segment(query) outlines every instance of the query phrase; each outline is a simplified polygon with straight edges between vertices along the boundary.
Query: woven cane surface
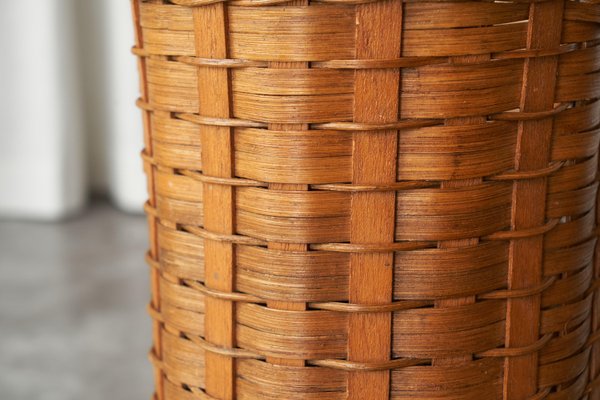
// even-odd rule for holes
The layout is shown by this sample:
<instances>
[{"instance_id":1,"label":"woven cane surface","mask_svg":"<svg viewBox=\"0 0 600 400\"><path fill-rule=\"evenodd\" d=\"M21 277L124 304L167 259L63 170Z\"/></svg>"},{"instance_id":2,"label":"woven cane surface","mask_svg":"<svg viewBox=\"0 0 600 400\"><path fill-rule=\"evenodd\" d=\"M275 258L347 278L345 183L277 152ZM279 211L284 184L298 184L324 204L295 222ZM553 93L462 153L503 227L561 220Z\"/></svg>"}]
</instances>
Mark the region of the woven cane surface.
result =
<instances>
[{"instance_id":1,"label":"woven cane surface","mask_svg":"<svg viewBox=\"0 0 600 400\"><path fill-rule=\"evenodd\" d=\"M144 164L148 179L149 261L152 279L153 350L157 400L307 399L324 400L451 399L560 400L600 400L600 264L597 259L598 153L600 130L600 3L556 0L478 1L310 0L133 0L141 83L140 105L145 123Z\"/></svg>"}]
</instances>

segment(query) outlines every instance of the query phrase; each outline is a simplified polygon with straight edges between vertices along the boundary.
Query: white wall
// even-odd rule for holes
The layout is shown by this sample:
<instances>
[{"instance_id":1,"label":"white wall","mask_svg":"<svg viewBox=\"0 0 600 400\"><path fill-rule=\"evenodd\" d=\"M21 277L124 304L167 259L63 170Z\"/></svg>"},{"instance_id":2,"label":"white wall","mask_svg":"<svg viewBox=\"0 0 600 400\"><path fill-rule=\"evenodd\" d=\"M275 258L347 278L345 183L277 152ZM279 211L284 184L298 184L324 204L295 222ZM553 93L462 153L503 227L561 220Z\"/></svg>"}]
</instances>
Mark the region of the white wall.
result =
<instances>
[{"instance_id":1,"label":"white wall","mask_svg":"<svg viewBox=\"0 0 600 400\"><path fill-rule=\"evenodd\" d=\"M84 181L85 169L81 150L83 145L77 63L73 50L75 46L74 13L74 0L37 0L28 2L12 1L0 1L0 50L2 57L0 64L0 213L5 215L50 219L62 217L78 211L84 203L85 185Z\"/></svg>"},{"instance_id":2,"label":"white wall","mask_svg":"<svg viewBox=\"0 0 600 400\"><path fill-rule=\"evenodd\" d=\"M141 116L133 104L138 93L135 59L129 52L134 39L128 0L32 0L25 2L0 2L0 49L2 56L0 63L0 216L55 219L76 213L83 208L88 197L88 188L109 195L120 209L139 212L146 195L139 152L142 147Z\"/></svg>"},{"instance_id":3,"label":"white wall","mask_svg":"<svg viewBox=\"0 0 600 400\"><path fill-rule=\"evenodd\" d=\"M130 49L134 42L134 34L130 10L130 0L80 0L78 7L80 43L83 65L84 98L86 109L86 128L89 134L88 147L90 175L93 189L98 192L108 193L118 207L130 211L140 211L146 196L144 179L141 160L139 154L143 146L142 121L140 112L135 106L135 100L139 95L139 89L136 59L131 53Z\"/></svg>"}]
</instances>

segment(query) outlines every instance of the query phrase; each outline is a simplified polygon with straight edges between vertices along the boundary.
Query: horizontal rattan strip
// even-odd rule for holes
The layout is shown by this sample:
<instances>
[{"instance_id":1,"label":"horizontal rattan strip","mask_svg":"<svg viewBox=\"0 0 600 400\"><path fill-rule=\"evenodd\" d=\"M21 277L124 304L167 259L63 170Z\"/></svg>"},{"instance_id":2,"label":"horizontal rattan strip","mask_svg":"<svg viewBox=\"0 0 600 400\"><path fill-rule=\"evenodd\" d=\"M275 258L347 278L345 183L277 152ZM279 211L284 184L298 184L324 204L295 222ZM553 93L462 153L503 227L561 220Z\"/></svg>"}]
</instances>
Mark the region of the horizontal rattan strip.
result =
<instances>
[{"instance_id":1,"label":"horizontal rattan strip","mask_svg":"<svg viewBox=\"0 0 600 400\"><path fill-rule=\"evenodd\" d=\"M343 215L336 216L300 217L278 215L267 208L254 212L242 209L237 216L238 229L239 235L223 235L200 228L202 224L202 213L194 209L198 203L185 202L158 196L158 212L146 205L147 212L182 225L189 231L208 239L243 244L264 245L275 236L282 241L296 242L301 241L310 243L312 249L346 252L377 252L411 250L429 247L428 242L435 246L435 241L474 236L481 236L490 240L508 240L542 235L552 230L557 224L557 219L550 220L544 225L517 231L503 230L509 225L507 213L502 207L504 197L510 193L496 192L497 186L483 186L469 191L470 195L481 198L479 208L464 209L452 202L465 190L444 190L420 189L398 192L398 204L414 203L415 208L397 216L397 223L405 230L399 230L396 235L398 242L389 244L347 244L347 231L348 217ZM418 237L406 237L403 233L412 224L418 224L418 219L425 216L439 216L441 224L458 224L454 231L449 232L441 225L423 225L423 230ZM588 191L582 191L584 203L580 206L583 210L589 206ZM474 223L490 220L486 227L475 229ZM318 197L308 196L306 206L309 207ZM296 227L297 231L290 232L292 225ZM495 188L491 192L486 188ZM320 192L305 192L312 194Z\"/></svg>"},{"instance_id":2,"label":"horizontal rattan strip","mask_svg":"<svg viewBox=\"0 0 600 400\"><path fill-rule=\"evenodd\" d=\"M318 330L312 335L319 335L328 330L327 320L331 323L331 329L336 329L337 323L330 319L323 319L322 314L327 312L317 311L299 312L263 309L269 313L274 313L286 318L279 322L266 315L251 314L259 322L265 322L264 318L270 318L269 322L280 335L274 335L264 331L257 331L252 329L253 324L252 320L246 320L244 307L239 312L238 329L240 333L240 343L245 344L247 349L226 348L209 343L200 337L186 335L190 341L187 346L197 345L203 350L236 358L264 360L266 354L273 354L292 357L301 355L288 354L297 345L304 349L312 347L307 341L295 336L287 339L281 333L281 322L287 323L287 329L292 329L294 325L303 322L297 318L309 318L303 325L309 324ZM469 340L474 340L472 346L490 346L492 342L486 343L476 339L479 334L487 338L491 337L483 332L487 329L495 329L496 324L491 324L479 333L480 328L470 331L442 332L438 330L427 336L418 334L410 340L406 339L411 334L404 332L395 336L394 343L394 349L398 349L396 354L402 355L405 344L410 343L410 354L423 354L424 359L404 358L393 359L387 362L376 362L366 363L352 362L337 358L331 359L308 359L307 364L349 371L356 370L369 370L394 369L427 363L427 356L435 354L438 341L436 335L444 334L446 340L454 337L463 345L469 346ZM545 334L536 342L528 346L516 348L495 348L479 352L478 357L517 357L536 352L549 343L553 338L553 334ZM336 336L327 335L328 346L318 346L315 342L314 349L324 349L323 355L336 354L337 346L332 343ZM453 352L472 351L470 347L463 348L455 346L450 349L442 345L438 350L446 355ZM587 349L599 339L600 335L595 335L577 347L578 352L583 344ZM491 314L485 319L472 320L480 325L493 318ZM303 330L296 333L306 335L307 340L311 338L311 332ZM285 352L278 353L278 344L281 340L281 345L285 345ZM423 351L418 350L420 343L417 336L424 338L422 343ZM264 339L265 343L272 342L276 345L263 347L261 343ZM151 311L154 316L164 320L156 311ZM246 334L252 336L251 340L246 343ZM313 356L319 353L308 352L307 356ZM325 336L314 336L319 341ZM436 311L445 315L448 311ZM340 347L340 355L342 355L344 347ZM444 329L449 329L449 325L444 325ZM416 322L424 320L417 317ZM464 335L471 339L465 341ZM269 326L260 325L268 330ZM450 310L451 314L459 310ZM319 324L314 323L318 318ZM503 317L501 312L498 317Z\"/></svg>"},{"instance_id":3,"label":"horizontal rattan strip","mask_svg":"<svg viewBox=\"0 0 600 400\"><path fill-rule=\"evenodd\" d=\"M405 263L412 267L399 270L396 278L403 280L396 285L394 293L397 298L407 299L377 306L353 304L342 302L317 302L314 297L307 298L310 308L342 312L384 312L404 310L412 308L426 307L432 304L428 299L455 296L457 291L469 292L481 299L504 299L530 296L544 292L557 282L556 275L551 275L539 286L523 289L494 289L504 287L506 278L500 266L482 267L481 271L487 269L500 271L498 278L495 282L489 274L475 275L481 272L474 267L464 267L464 283L460 284L459 275L449 274L424 287L420 282L424 279L419 274L427 275L429 266L425 254L447 260L462 254L455 252L448 254L440 253L433 250L424 250L425 255L419 258L409 253L415 261L402 257L397 263ZM231 301L258 303L266 303L273 294L277 294L276 286L268 290L268 282L263 289L255 284L242 283L245 277L252 277L247 269L251 265L244 257L240 261L242 288L256 294L222 292L207 288L201 283L195 280L183 279L186 284L203 295ZM581 289L573 289L575 294L590 290L585 280L588 275L590 262L581 265L582 273L575 274L573 278L566 278L557 285L580 285ZM565 295L553 287L547 296L547 301L558 302ZM344 291L338 292L330 291L320 293L334 300L337 296L342 300L345 296ZM472 283L473 279L480 279L484 285L474 287ZM292 278L283 275L281 280L289 285ZM159 269L159 264L148 258L149 264ZM240 251L252 253L251 248L240 247ZM454 262L459 266L462 258L455 258ZM322 254L324 260L333 258L327 254ZM338 275L343 281L344 277L342 269ZM491 246L483 246L480 251L484 251ZM453 283L458 285L459 289L449 286ZM255 273L254 279L260 279L260 275ZM322 274L331 274L323 270ZM303 296L301 291L297 296Z\"/></svg>"},{"instance_id":4,"label":"horizontal rattan strip","mask_svg":"<svg viewBox=\"0 0 600 400\"><path fill-rule=\"evenodd\" d=\"M391 400L404 400L416 393L420 395L435 396L442 390L463 399L474 400L497 397L501 389L501 364L490 359L474 360L466 365L456 366L415 366L394 370L392 376ZM274 400L283 395L289 398L300 395L310 395L329 400L344 400L346 395L346 380L343 371L317 367L293 367L283 368L258 360L238 360L238 391L247 396L264 398ZM165 400L213 400L214 398L207 395L201 387L176 380L172 376L168 376L165 382ZM598 386L600 379L595 379L586 385L588 372L585 368L570 386L562 385L558 393L564 398L579 398ZM526 400L544 400L552 390L550 386L541 390ZM164 364L152 351L150 358L153 364L164 370Z\"/></svg>"},{"instance_id":5,"label":"horizontal rattan strip","mask_svg":"<svg viewBox=\"0 0 600 400\"><path fill-rule=\"evenodd\" d=\"M310 7L288 7L248 8L231 5L230 9L232 18L231 47L233 58L263 61L276 58L272 61L327 61L338 59L350 59L354 57L355 43L352 7L343 6L333 7L314 5ZM482 6L480 11L462 14L460 8L465 8L465 2L447 3L446 19L434 20L427 26L428 20L416 11L411 15L412 9L407 10L405 36L405 55L409 57L444 57L464 54L465 48L469 48L472 54L495 54L518 51L524 48L527 22L521 15L522 10L505 10L514 4L490 3L489 7L497 9L491 13ZM153 5L146 2L142 20L145 48L149 53L173 56L195 56L193 41L187 40L191 23L191 10L182 7ZM599 33L586 19L577 17L576 12L565 23L563 43L593 41ZM481 26L482 19L487 18L496 18L498 23ZM452 13L463 15L465 19L449 18ZM590 13L595 5L586 5ZM250 25L257 20L261 20L261 24ZM427 44L420 46L414 46L418 43ZM269 39L259 40L262 36ZM167 11L157 7L166 7ZM175 16L169 21L171 15Z\"/></svg>"},{"instance_id":6,"label":"horizontal rattan strip","mask_svg":"<svg viewBox=\"0 0 600 400\"><path fill-rule=\"evenodd\" d=\"M329 130L359 132L369 132L383 130L394 130L425 127L435 125L442 125L444 116L438 115L415 118L409 118L395 122L378 124L374 123L358 123L341 121L337 122L311 123L311 129L316 130ZM258 122L242 118L220 118L206 117L195 114L185 113L176 113L175 117L179 119L202 125L251 128L266 128L268 123L263 121ZM490 120L509 121L523 121L548 118L566 110L570 104L567 103L557 105L554 109L541 112L531 112L509 111L493 112L487 113ZM140 108L150 111L158 110L167 111L174 111L169 105L163 106L156 103L150 104L138 99L137 104ZM184 109L189 108L193 108L194 103L189 100L181 105ZM511 109L514 107L507 107Z\"/></svg>"},{"instance_id":7,"label":"horizontal rattan strip","mask_svg":"<svg viewBox=\"0 0 600 400\"><path fill-rule=\"evenodd\" d=\"M158 191L167 196L172 195L183 200L197 200L201 198L202 189L200 185L196 185L193 181L229 186L263 188L268 187L268 183L249 179L235 178L223 178L208 176L196 171L191 171L183 169L175 169L174 174L167 174L163 172L159 174L159 179L163 184L165 189ZM424 189L439 186L435 182L411 181L406 180L387 185L363 185L341 184L322 184L310 185L311 189L320 191L349 192L363 191L367 192L374 191L396 191L414 189ZM548 167L534 171L507 171L487 177L486 180L495 181L534 179L545 177L555 174L565 165L564 161L551 163ZM567 187L578 186L576 181L569 179L570 175L581 176L580 170L584 167L588 170L587 180L583 181L590 185L596 176L593 168L595 157L583 163L567 167L565 173L557 176L565 175L566 184L562 185ZM160 165L144 151L141 156L145 161L153 165ZM563 187L557 187L552 192L564 191ZM187 195L181 196L183 189ZM183 176L192 179L187 181Z\"/></svg>"},{"instance_id":8,"label":"horizontal rattan strip","mask_svg":"<svg viewBox=\"0 0 600 400\"><path fill-rule=\"evenodd\" d=\"M264 182L287 182L321 184L347 181L350 177L351 136L343 132L330 130L281 133L271 130L267 136L263 129L249 128L236 128L234 132L236 141L236 176ZM422 181L413 183L420 186L430 184L424 180L445 179L449 176L465 178L473 176L489 176L495 173L510 170L513 164L512 155L516 125L509 122L497 122L498 126L490 123L480 127L489 134L478 133L477 126L437 127L404 129L400 136L399 179L413 178ZM555 135L552 158L558 161L592 157L600 139L600 129L591 130L599 123L600 102L596 101L591 104L568 109L555 116ZM157 135L155 150L156 162L167 166L193 170L201 170L201 151L194 136L196 129L192 123L162 115L152 115L152 121ZM439 139L448 135L456 136L458 143L454 145ZM408 167L404 160L409 160L423 167L419 170ZM352 186L336 184L335 188L341 190L352 190ZM478 152L465 152L464 148L477 148ZM369 187L368 190L388 190L385 188ZM262 157L254 157L258 148ZM436 163L429 162L430 158L436 158ZM495 142L491 141L490 137L499 139ZM331 186L322 188L335 189ZM356 186L354 190L362 190Z\"/></svg>"},{"instance_id":9,"label":"horizontal rattan strip","mask_svg":"<svg viewBox=\"0 0 600 400\"><path fill-rule=\"evenodd\" d=\"M311 63L311 68L336 69L384 69L413 68L425 66L450 63L451 57L402 57L393 59L357 59L339 60L319 61ZM268 68L268 61L264 61L241 59L215 59L187 56L174 56L171 60L191 65L220 68ZM508 51L491 55L491 60L499 60L556 56L572 52L576 54L582 51L574 44L566 44L554 49L532 49ZM141 48L133 47L132 53L141 57L150 57L153 55ZM461 65L460 61L452 61L452 65ZM573 73L578 70L569 67L568 72ZM589 65L589 63L582 63L578 65Z\"/></svg>"},{"instance_id":10,"label":"horizontal rattan strip","mask_svg":"<svg viewBox=\"0 0 600 400\"><path fill-rule=\"evenodd\" d=\"M324 183L311 185L312 189L350 191L372 191L399 190L436 185L433 181L456 177L465 178L482 176L490 180L509 180L532 179L550 175L562 168L563 162L556 162L538 171L512 171L515 125L507 122L497 122L479 126L438 126L416 129L405 129L400 136L398 170L399 183L395 185L354 185L325 183L345 180L349 178L350 164L350 137L336 131L320 131L319 135L297 132L282 133L272 130L267 138L261 129L249 128L237 129L235 133L238 145L235 153L237 174L251 179L218 179L180 168L180 173L202 181L237 186L266 186L268 178L270 182L290 179L303 182L311 180ZM178 144L161 143L155 160L144 156L149 163L158 164L167 158L173 166L200 166L200 159L183 165L176 155L167 152L179 152L182 147ZM569 136L569 146L575 151L588 151L587 142L597 141L600 131ZM456 136L456 143L448 143L441 140L448 135ZM263 148L260 158L255 157L253 150L257 145ZM293 137L294 148L288 144ZM295 152L286 157L288 151ZM188 147L199 151L198 147ZM563 141L560 136L555 140ZM164 124L164 120L155 120ZM474 150L465 151L466 147Z\"/></svg>"},{"instance_id":11,"label":"horizontal rattan strip","mask_svg":"<svg viewBox=\"0 0 600 400\"><path fill-rule=\"evenodd\" d=\"M286 4L287 2L283 0L172 0L173 4L189 7L200 7L220 2L230 2L236 5L249 7L253 7L282 4ZM382 0L319 0L319 3L348 4L356 5L357 4L368 4ZM513 0L514 3L524 3L524 4L545 2L549 0ZM442 3L446 1L449 2L456 0L437 0L438 2ZM407 3L411 3L419 0L403 0Z\"/></svg>"}]
</instances>

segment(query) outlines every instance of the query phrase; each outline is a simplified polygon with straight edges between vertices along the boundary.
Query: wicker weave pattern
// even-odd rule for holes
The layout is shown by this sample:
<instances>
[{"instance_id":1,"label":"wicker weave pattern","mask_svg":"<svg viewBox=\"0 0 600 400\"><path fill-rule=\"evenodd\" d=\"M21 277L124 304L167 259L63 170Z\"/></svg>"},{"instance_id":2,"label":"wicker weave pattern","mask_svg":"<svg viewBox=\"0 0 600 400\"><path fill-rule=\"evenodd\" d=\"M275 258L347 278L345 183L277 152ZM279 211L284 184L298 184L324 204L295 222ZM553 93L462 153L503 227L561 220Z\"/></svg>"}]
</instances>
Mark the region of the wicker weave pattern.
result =
<instances>
[{"instance_id":1,"label":"wicker weave pattern","mask_svg":"<svg viewBox=\"0 0 600 400\"><path fill-rule=\"evenodd\" d=\"M323 0L317 2L272 0L133 0L139 60L146 148L143 155L150 197L147 206L151 245L147 258L152 270L153 358L157 400L304 399L335 400L415 399L600 400L600 264L597 260L598 153L600 132L600 4L560 0L499 2L456 1L434 2Z\"/></svg>"}]
</instances>

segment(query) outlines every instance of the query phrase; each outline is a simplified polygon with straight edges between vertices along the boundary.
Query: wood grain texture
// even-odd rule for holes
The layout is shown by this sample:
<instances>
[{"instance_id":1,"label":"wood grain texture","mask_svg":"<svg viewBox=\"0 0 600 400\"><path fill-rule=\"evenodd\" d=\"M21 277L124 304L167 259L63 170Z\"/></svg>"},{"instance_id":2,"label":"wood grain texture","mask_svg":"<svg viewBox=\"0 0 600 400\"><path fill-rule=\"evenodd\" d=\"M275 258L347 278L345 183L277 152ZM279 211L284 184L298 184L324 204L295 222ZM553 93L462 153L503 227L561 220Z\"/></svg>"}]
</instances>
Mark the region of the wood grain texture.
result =
<instances>
[{"instance_id":1,"label":"wood grain texture","mask_svg":"<svg viewBox=\"0 0 600 400\"><path fill-rule=\"evenodd\" d=\"M402 3L393 1L357 6L356 25L356 58L392 58L400 56L402 24ZM400 82L398 70L384 71L355 71L355 84L354 120L358 122L386 122L398 119ZM396 182L395 169L397 153L397 131L384 131L370 134L357 134L353 135L352 172L352 182L356 184L376 184ZM351 243L369 243L394 242L395 193L387 193L356 193L352 195L350 237ZM372 254L353 254L350 261L349 302L361 304L384 304L390 302L392 295L393 267L393 253L376 253ZM391 357L391 318L390 313L350 315L348 327L348 359L356 361L385 361ZM348 399L380 400L388 399L390 394L390 371L354 372L348 376Z\"/></svg>"},{"instance_id":2,"label":"wood grain texture","mask_svg":"<svg viewBox=\"0 0 600 400\"><path fill-rule=\"evenodd\" d=\"M458 307L473 304L477 301L475 296L465 296L452 298L442 299L435 302L435 307L446 308ZM452 248L471 247L478 244L480 240L478 237L469 238L444 241L438 243L438 248ZM472 355L467 354L455 357L437 358L432 361L432 365L448 365L448 366L465 364L473 359ZM463 118L450 119L446 121L446 125L453 126L467 126L471 125L480 126L486 123L485 117L461 117ZM473 179L451 180L442 183L440 188L457 188L481 185L484 181L480 178L471 178ZM487 61L492 57L487 54L481 54L483 55L455 57L450 60L455 63L460 64L479 63Z\"/></svg>"},{"instance_id":3,"label":"wood grain texture","mask_svg":"<svg viewBox=\"0 0 600 400\"><path fill-rule=\"evenodd\" d=\"M308 63L304 62L282 62L274 61L269 63L269 68L265 70L274 73L287 72L284 70L300 70L300 75L308 69ZM302 302L270 301L266 304L271 308L282 310L295 311L301 311L306 310L306 304ZM304 243L283 243L275 241L271 241L268 245L269 249L288 251L297 251L304 252L308 250L308 245ZM308 130L308 125L303 123L289 124L272 123L268 126L270 130L285 132L299 130ZM303 191L308 190L308 186L301 184L271 183L268 189L287 191ZM293 366L304 366L305 362L301 359L289 359L274 357L268 357L267 361L276 365ZM291 6L308 6L309 0L295 0L288 3ZM281 20L276 17L276 23L285 24L286 20ZM292 28L293 24L286 24L288 26ZM244 26L242 22L239 26ZM277 71L281 69L285 71Z\"/></svg>"},{"instance_id":4,"label":"wood grain texture","mask_svg":"<svg viewBox=\"0 0 600 400\"><path fill-rule=\"evenodd\" d=\"M598 164L600 140L600 3L554 0L527 2L322 0L318 2L273 0L142 0L133 8L138 39L133 52L139 57L146 149L142 155L148 178L148 216L151 245L146 258L152 269L153 364L156 377L156 400L226 400L462 399L590 400L600 397L598 311Z\"/></svg>"},{"instance_id":5,"label":"wood grain texture","mask_svg":"<svg viewBox=\"0 0 600 400\"><path fill-rule=\"evenodd\" d=\"M554 56L541 59L527 59L525 63L522 94L520 108L525 111L537 111L553 108L556 79L557 60ZM548 164L553 124L552 118L519 123L519 127L516 156L516 170L537 170ZM543 236L511 241L509 265L509 288L514 289L530 287L541 284L542 278ZM530 345L539 339L538 324L533 322L540 320L540 295L521 299L509 300L507 306L506 347L521 347ZM545 203L547 180L542 178L534 180L514 183L513 195L512 228L518 230L540 225L545 222ZM565 2L557 0L541 4L531 4L530 9L527 40L527 48L554 48L560 44L561 36L560 28ZM538 355L536 351L526 355L507 359L504 380L505 389L504 393L505 399L520 399L535 395L538 389L536 382L538 374ZM533 321L525 325L523 321Z\"/></svg>"},{"instance_id":6,"label":"wood grain texture","mask_svg":"<svg viewBox=\"0 0 600 400\"><path fill-rule=\"evenodd\" d=\"M196 36L196 55L200 57L227 58L227 26L226 7L224 3L218 3L214 5L194 9L194 21ZM203 173L219 177L233 177L233 141L231 129L226 127L202 126L200 132L202 147ZM201 67L198 70L198 88L199 110L205 115L216 117L230 117L229 72L224 70ZM213 231L226 234L234 233L234 191L232 187L205 183L203 188L204 228ZM234 249L231 243L207 240L204 243L204 256L205 280L207 287L223 291L230 292L234 290ZM212 298L207 298L205 308L205 325L209 327L205 334L205 339L212 344L229 347L235 346L234 305L230 301ZM205 355L206 371L206 393L222 400L233 400L235 395L234 388L235 365L233 358L207 351Z\"/></svg>"}]
</instances>

